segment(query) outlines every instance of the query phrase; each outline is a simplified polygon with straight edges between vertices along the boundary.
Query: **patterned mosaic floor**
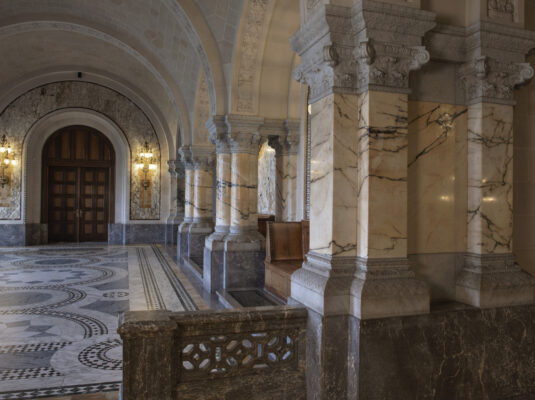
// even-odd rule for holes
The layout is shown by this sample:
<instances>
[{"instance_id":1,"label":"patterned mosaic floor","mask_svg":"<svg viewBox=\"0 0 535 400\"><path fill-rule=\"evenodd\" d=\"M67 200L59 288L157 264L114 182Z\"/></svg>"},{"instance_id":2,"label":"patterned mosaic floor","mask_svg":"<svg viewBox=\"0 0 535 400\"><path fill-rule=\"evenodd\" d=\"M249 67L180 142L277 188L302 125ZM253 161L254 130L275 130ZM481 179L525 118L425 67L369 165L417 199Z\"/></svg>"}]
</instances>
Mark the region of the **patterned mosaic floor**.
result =
<instances>
[{"instance_id":1,"label":"patterned mosaic floor","mask_svg":"<svg viewBox=\"0 0 535 400\"><path fill-rule=\"evenodd\" d=\"M128 310L166 309L176 311L206 308L203 302L162 249L156 246L50 246L0 250L0 399L28 399L112 391L118 389L122 376L122 347L117 331L117 313Z\"/></svg>"}]
</instances>

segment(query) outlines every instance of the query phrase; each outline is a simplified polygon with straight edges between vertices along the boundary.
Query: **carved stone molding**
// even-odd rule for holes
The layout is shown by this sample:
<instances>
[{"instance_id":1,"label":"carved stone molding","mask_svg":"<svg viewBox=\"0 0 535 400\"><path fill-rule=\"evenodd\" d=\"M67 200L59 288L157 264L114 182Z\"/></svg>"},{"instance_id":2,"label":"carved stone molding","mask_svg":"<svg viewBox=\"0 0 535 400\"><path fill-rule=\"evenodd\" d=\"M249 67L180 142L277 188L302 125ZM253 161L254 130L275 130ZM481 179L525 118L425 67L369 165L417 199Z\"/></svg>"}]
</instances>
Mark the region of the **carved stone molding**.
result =
<instances>
[{"instance_id":1,"label":"carved stone molding","mask_svg":"<svg viewBox=\"0 0 535 400\"><path fill-rule=\"evenodd\" d=\"M512 23L517 23L519 20L519 7L518 0L487 0L487 16L491 19L499 20Z\"/></svg>"},{"instance_id":2,"label":"carved stone molding","mask_svg":"<svg viewBox=\"0 0 535 400\"><path fill-rule=\"evenodd\" d=\"M258 154L260 147L260 139L261 141L260 128L265 120L260 117L231 114L226 116L226 120L228 128L228 132L230 148L231 153L241 153Z\"/></svg>"},{"instance_id":3,"label":"carved stone molding","mask_svg":"<svg viewBox=\"0 0 535 400\"><path fill-rule=\"evenodd\" d=\"M210 140L216 147L216 154L226 154L230 152L229 145L228 132L228 128L225 116L219 115L214 116L206 122L206 127L210 134Z\"/></svg>"},{"instance_id":4,"label":"carved stone molding","mask_svg":"<svg viewBox=\"0 0 535 400\"><path fill-rule=\"evenodd\" d=\"M435 26L435 14L409 7L372 0L362 0L352 8L329 5L319 8L291 40L292 49L301 55L301 64L294 70L293 75L295 79L310 86L310 102L314 102L331 93L357 93L372 89L399 92L408 92L409 83L408 78L410 71L418 69L430 59L429 54L421 44L423 35Z\"/></svg>"},{"instance_id":5,"label":"carved stone molding","mask_svg":"<svg viewBox=\"0 0 535 400\"><path fill-rule=\"evenodd\" d=\"M194 168L194 164L192 158L191 150L191 146L187 145L188 146L183 146L179 149L179 153L181 157L181 160L184 166L185 170L190 170Z\"/></svg>"},{"instance_id":6,"label":"carved stone molding","mask_svg":"<svg viewBox=\"0 0 535 400\"><path fill-rule=\"evenodd\" d=\"M168 170L172 177L175 178L183 178L184 176L184 165L182 161L183 160L178 159L176 160L169 160L168 163Z\"/></svg>"},{"instance_id":7,"label":"carved stone molding","mask_svg":"<svg viewBox=\"0 0 535 400\"><path fill-rule=\"evenodd\" d=\"M514 105L513 92L516 87L529 81L534 76L534 71L529 63L522 63L504 62L485 56L480 56L463 65L459 72L460 78L464 85L466 92L466 99L468 104L479 102L487 102Z\"/></svg>"},{"instance_id":8,"label":"carved stone molding","mask_svg":"<svg viewBox=\"0 0 535 400\"><path fill-rule=\"evenodd\" d=\"M428 51L422 46L413 46L409 47L401 45L378 43L374 42L371 38L362 42L357 50L358 70L358 80L359 92L371 90L379 90L384 87L388 87L394 91L409 93L409 75L410 71L418 70L429 61L430 57Z\"/></svg>"},{"instance_id":9,"label":"carved stone molding","mask_svg":"<svg viewBox=\"0 0 535 400\"><path fill-rule=\"evenodd\" d=\"M191 161L193 165L193 169L206 170L210 170L214 167L215 153L213 147L190 146Z\"/></svg>"}]
</instances>

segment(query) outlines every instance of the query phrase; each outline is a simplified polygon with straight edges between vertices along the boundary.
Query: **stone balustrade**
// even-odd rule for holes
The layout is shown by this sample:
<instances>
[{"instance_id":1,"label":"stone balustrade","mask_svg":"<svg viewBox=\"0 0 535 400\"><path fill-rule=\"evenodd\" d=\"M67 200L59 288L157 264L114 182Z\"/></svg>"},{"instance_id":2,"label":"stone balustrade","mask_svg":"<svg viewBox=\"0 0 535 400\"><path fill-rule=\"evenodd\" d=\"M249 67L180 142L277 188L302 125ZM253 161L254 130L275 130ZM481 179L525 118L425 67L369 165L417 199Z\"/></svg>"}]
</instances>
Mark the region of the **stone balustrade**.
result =
<instances>
[{"instance_id":1,"label":"stone balustrade","mask_svg":"<svg viewBox=\"0 0 535 400\"><path fill-rule=\"evenodd\" d=\"M142 399L147 400L178 399L182 400L219 399L297 400L306 398L305 371L305 332L307 320L307 310L283 306L251 308L246 311L240 310L183 312L155 311L134 311L121 314L119 332L123 340L123 377L122 400Z\"/></svg>"}]
</instances>

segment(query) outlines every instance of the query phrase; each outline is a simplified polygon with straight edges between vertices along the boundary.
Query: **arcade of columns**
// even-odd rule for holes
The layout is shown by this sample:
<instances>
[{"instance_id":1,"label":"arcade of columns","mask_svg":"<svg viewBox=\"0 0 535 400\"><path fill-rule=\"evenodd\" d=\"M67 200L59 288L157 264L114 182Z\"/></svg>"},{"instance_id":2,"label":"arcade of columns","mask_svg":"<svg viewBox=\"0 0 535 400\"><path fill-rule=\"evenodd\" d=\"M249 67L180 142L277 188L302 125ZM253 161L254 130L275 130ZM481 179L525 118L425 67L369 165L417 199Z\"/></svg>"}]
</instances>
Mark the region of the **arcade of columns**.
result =
<instances>
[{"instance_id":1,"label":"arcade of columns","mask_svg":"<svg viewBox=\"0 0 535 400\"><path fill-rule=\"evenodd\" d=\"M359 356L355 343L365 346L364 323L368 320L430 314L429 284L415 278L408 259L408 95L410 91L409 74L429 61L430 55L423 43L423 36L435 26L435 14L414 7L363 0L351 8L329 5L320 8L307 19L291 41L292 48L301 56L301 64L294 72L295 78L310 87L312 154L314 169L311 181L310 228L310 251L304 266L293 274L290 303L304 305L309 311L307 376L309 390L320 398L341 399L356 391L366 391L365 360L355 361ZM528 51L535 47L535 34L482 19L467 29L464 61L460 67L458 79L463 83L468 111L468 190L467 243L464 266L457 278L455 300L481 309L532 304L534 300L534 280L516 264L512 251L513 136L514 88L532 78L534 70L524 61ZM262 286L264 241L257 229L257 191L258 153L265 121L256 117L229 115L214 117L207 123L217 154L192 146L181 149L185 180L184 219L178 229L178 257L204 258L204 283L206 289L213 291L219 288ZM299 127L289 120L284 131L269 137L277 151L277 217L282 220L295 220L297 152L296 147ZM212 228L212 190L215 186L215 228ZM352 382L360 382L361 388L352 387Z\"/></svg>"}]
</instances>

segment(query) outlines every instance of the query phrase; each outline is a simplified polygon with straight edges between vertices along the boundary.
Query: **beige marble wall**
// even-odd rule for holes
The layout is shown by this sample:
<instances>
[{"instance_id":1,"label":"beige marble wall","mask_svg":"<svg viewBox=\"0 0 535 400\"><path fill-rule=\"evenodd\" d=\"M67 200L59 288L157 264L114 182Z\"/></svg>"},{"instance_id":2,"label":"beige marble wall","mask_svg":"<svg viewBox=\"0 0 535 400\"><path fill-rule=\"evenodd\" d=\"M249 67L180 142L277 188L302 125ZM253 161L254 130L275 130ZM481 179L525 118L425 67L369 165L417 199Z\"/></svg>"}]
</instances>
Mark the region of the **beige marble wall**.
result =
<instances>
[{"instance_id":1,"label":"beige marble wall","mask_svg":"<svg viewBox=\"0 0 535 400\"><path fill-rule=\"evenodd\" d=\"M186 219L190 219L193 218L193 213L194 191L193 184L194 170L187 168L189 169L185 169L185 205L184 210Z\"/></svg>"},{"instance_id":2,"label":"beige marble wall","mask_svg":"<svg viewBox=\"0 0 535 400\"><path fill-rule=\"evenodd\" d=\"M357 96L340 94L332 94L311 105L312 113L311 178L310 243L310 250L319 253L336 256L355 256L357 239L356 232L357 208L356 198L357 186L357 137L355 133L357 124Z\"/></svg>"},{"instance_id":3,"label":"beige marble wall","mask_svg":"<svg viewBox=\"0 0 535 400\"><path fill-rule=\"evenodd\" d=\"M276 211L276 205L278 204L280 194L276 182L276 177L277 171L276 167L275 150L266 141L261 147L258 160L258 212L261 214L275 215Z\"/></svg>"},{"instance_id":4,"label":"beige marble wall","mask_svg":"<svg viewBox=\"0 0 535 400\"><path fill-rule=\"evenodd\" d=\"M408 184L408 254L421 254L459 252L464 252L466 248L467 192L467 107L454 105L411 101L409 105Z\"/></svg>"},{"instance_id":5,"label":"beige marble wall","mask_svg":"<svg viewBox=\"0 0 535 400\"><path fill-rule=\"evenodd\" d=\"M232 156L232 172L231 179L232 183L231 194L231 226L239 228L251 228L257 224L257 190L258 168L258 162L257 155L245 153L234 153Z\"/></svg>"},{"instance_id":6,"label":"beige marble wall","mask_svg":"<svg viewBox=\"0 0 535 400\"><path fill-rule=\"evenodd\" d=\"M402 258L407 256L407 145L408 139L407 124L408 102L407 95L401 94L369 91L358 97L358 146L359 160L358 183L358 256L370 258Z\"/></svg>"},{"instance_id":7,"label":"beige marble wall","mask_svg":"<svg viewBox=\"0 0 535 400\"><path fill-rule=\"evenodd\" d=\"M194 171L193 186L194 190L193 215L194 219L208 219L212 217L212 184L213 176L211 170L196 169Z\"/></svg>"},{"instance_id":8,"label":"beige marble wall","mask_svg":"<svg viewBox=\"0 0 535 400\"><path fill-rule=\"evenodd\" d=\"M230 226L231 216L231 163L232 157L230 153L219 153L217 156L217 172L216 195L216 226L225 227Z\"/></svg>"}]
</instances>

